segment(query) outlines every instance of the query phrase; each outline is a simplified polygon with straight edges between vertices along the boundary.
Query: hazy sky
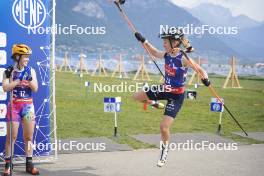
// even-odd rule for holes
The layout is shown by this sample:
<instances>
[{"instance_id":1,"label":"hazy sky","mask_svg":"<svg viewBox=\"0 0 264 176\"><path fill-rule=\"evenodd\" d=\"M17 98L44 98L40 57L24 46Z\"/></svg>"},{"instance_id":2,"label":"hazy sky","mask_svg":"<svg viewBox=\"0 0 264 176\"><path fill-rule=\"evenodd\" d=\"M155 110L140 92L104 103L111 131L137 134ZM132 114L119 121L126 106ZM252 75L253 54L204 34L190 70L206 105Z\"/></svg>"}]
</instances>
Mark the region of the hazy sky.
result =
<instances>
[{"instance_id":1,"label":"hazy sky","mask_svg":"<svg viewBox=\"0 0 264 176\"><path fill-rule=\"evenodd\" d=\"M264 21L264 12L263 14L264 1L262 0L170 0L179 6L185 7L189 7L190 8L198 5L201 3L211 3L221 5L230 9L234 16L241 15L239 14L244 14L255 20L260 21Z\"/></svg>"}]
</instances>

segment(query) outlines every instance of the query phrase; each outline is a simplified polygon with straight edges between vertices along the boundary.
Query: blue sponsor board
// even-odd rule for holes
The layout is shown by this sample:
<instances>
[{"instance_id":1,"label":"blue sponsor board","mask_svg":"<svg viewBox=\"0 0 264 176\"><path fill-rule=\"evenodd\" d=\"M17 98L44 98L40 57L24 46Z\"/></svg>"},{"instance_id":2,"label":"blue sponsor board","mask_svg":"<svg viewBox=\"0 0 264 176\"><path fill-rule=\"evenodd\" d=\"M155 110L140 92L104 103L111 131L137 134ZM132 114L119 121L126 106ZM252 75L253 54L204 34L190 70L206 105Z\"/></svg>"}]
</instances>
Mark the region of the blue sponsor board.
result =
<instances>
[{"instance_id":1,"label":"blue sponsor board","mask_svg":"<svg viewBox=\"0 0 264 176\"><path fill-rule=\"evenodd\" d=\"M50 8L50 1L38 0L1 0L0 3L0 59L0 75L1 78L0 87L2 84L3 71L8 66L13 65L13 61L11 58L12 45L23 43L31 47L33 52L30 58L29 66L35 69L38 81L38 92L33 94L33 100L35 108L36 120L36 125L33 137L33 143L48 146L43 149L35 148L34 155L37 156L49 155L51 151L50 145L50 105L49 101L50 97L50 42L51 34L45 32L40 34L37 29L45 29L50 27L50 12L53 12ZM3 158L5 154L6 128L7 125L6 120L6 106L9 100L9 94L4 93L1 87L0 88L0 158ZM23 132L20 126L17 139L14 150L14 156L24 156L25 154L23 137L22 136Z\"/></svg>"},{"instance_id":2,"label":"blue sponsor board","mask_svg":"<svg viewBox=\"0 0 264 176\"><path fill-rule=\"evenodd\" d=\"M223 104L216 98L212 98L211 100L210 109L212 112L223 112L224 110ZM224 102L223 98L222 100L221 98L222 102Z\"/></svg>"},{"instance_id":3,"label":"blue sponsor board","mask_svg":"<svg viewBox=\"0 0 264 176\"><path fill-rule=\"evenodd\" d=\"M104 112L120 112L121 108L121 97L105 97L104 100Z\"/></svg>"}]
</instances>

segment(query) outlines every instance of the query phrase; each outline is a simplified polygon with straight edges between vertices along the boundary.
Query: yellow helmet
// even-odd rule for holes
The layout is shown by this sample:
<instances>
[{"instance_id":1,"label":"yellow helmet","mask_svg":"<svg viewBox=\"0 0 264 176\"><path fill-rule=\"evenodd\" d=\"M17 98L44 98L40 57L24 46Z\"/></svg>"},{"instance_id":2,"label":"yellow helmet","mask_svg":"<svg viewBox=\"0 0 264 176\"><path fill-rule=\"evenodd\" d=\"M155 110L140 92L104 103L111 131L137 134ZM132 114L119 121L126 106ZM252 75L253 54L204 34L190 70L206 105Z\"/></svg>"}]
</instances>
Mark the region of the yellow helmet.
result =
<instances>
[{"instance_id":1,"label":"yellow helmet","mask_svg":"<svg viewBox=\"0 0 264 176\"><path fill-rule=\"evenodd\" d=\"M24 44L14 44L12 48L12 57L13 59L15 55L31 55L32 53L32 51L30 47Z\"/></svg>"}]
</instances>

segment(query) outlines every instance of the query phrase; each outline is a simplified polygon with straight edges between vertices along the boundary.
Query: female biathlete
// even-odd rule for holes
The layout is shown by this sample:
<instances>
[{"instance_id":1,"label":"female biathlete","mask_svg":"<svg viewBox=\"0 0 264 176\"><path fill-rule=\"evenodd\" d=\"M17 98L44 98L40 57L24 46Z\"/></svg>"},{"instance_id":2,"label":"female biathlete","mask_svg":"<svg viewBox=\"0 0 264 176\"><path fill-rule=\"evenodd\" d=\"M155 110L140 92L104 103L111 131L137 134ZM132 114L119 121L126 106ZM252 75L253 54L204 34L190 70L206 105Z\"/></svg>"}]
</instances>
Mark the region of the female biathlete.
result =
<instances>
[{"instance_id":1,"label":"female biathlete","mask_svg":"<svg viewBox=\"0 0 264 176\"><path fill-rule=\"evenodd\" d=\"M183 103L184 99L185 83L187 75L188 66L198 71L203 74L203 79L202 81L204 85L209 86L210 84L207 73L197 64L191 59L189 60L183 56L182 52L180 52L180 47L183 43L185 47L188 46L187 40L183 36L183 32L179 30L176 32L169 32L161 34L160 36L163 40L163 46L165 51L161 51L157 49L140 34L141 33L136 32L135 35L138 41L142 42L143 44L153 57L160 59L164 59L165 63L165 81L163 85L155 86L150 89L137 92L132 97L137 101L138 101L152 105L159 100L168 100L165 109L164 116L160 124L160 129L162 144L160 157L158 161L157 166L162 167L166 162L167 157L169 148L169 140L170 132L169 130L173 122ZM158 108L160 103L158 103L157 106ZM188 48L189 51L192 48Z\"/></svg>"},{"instance_id":2,"label":"female biathlete","mask_svg":"<svg viewBox=\"0 0 264 176\"><path fill-rule=\"evenodd\" d=\"M10 116L10 107L12 112L12 145L14 146L17 136L18 132L19 124L22 123L23 131L23 139L25 144L26 166L26 172L32 175L39 175L39 171L34 166L32 159L33 151L31 142L32 142L35 125L35 115L33 102L32 97L32 92L37 92L38 88L38 84L36 74L34 69L28 66L29 58L32 53L32 51L30 47L24 44L15 44L12 48L12 58L14 62L14 65L7 68L3 75L3 90L6 92L12 91L11 95L10 100L8 107L7 120L7 132L5 150L6 154L5 163L4 176L10 176L10 168L13 167L10 163L11 152L10 129L10 125L11 121ZM12 109L11 107L12 103Z\"/></svg>"}]
</instances>

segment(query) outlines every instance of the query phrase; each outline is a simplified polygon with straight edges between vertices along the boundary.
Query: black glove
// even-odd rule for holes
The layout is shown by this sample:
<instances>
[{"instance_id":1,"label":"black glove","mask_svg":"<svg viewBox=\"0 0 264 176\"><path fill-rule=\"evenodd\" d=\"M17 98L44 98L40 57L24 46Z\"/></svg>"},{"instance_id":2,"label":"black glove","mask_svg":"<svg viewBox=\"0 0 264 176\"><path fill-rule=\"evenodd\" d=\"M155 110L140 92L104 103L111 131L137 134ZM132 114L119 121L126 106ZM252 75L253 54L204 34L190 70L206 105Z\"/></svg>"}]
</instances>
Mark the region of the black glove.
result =
<instances>
[{"instance_id":1,"label":"black glove","mask_svg":"<svg viewBox=\"0 0 264 176\"><path fill-rule=\"evenodd\" d=\"M8 80L11 76L11 74L13 70L13 66L10 66L6 68L5 73L7 79L8 77Z\"/></svg>"},{"instance_id":2,"label":"black glove","mask_svg":"<svg viewBox=\"0 0 264 176\"><path fill-rule=\"evenodd\" d=\"M211 84L209 79L207 78L205 79L201 79L202 83L207 87L211 85L209 84Z\"/></svg>"},{"instance_id":3,"label":"black glove","mask_svg":"<svg viewBox=\"0 0 264 176\"><path fill-rule=\"evenodd\" d=\"M188 53L190 53L194 51L194 49L191 45L190 47L186 48L185 52Z\"/></svg>"},{"instance_id":4,"label":"black glove","mask_svg":"<svg viewBox=\"0 0 264 176\"><path fill-rule=\"evenodd\" d=\"M136 39L141 42L143 43L147 40L138 32L136 32L135 35Z\"/></svg>"},{"instance_id":5,"label":"black glove","mask_svg":"<svg viewBox=\"0 0 264 176\"><path fill-rule=\"evenodd\" d=\"M125 3L125 0L119 0L119 2L121 5Z\"/></svg>"}]
</instances>

